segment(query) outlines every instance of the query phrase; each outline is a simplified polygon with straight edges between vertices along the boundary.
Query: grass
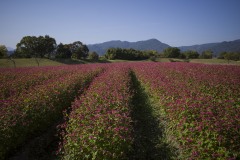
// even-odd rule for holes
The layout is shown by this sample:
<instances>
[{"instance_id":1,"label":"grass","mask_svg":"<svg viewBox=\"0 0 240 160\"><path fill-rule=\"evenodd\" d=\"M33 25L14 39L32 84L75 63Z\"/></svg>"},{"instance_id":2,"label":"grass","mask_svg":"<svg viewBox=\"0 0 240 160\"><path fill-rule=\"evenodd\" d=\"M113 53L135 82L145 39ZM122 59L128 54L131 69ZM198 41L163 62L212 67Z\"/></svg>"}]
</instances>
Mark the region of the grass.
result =
<instances>
[{"instance_id":1,"label":"grass","mask_svg":"<svg viewBox=\"0 0 240 160\"><path fill-rule=\"evenodd\" d=\"M83 60L71 59L56 59L52 60L48 59L40 59L39 63L41 67L42 66L56 66L63 65L67 64L68 65L75 64L79 64L98 63L108 63L127 62L137 62L142 61L140 62L148 61L152 61L150 60L135 60L137 61L131 60L122 60L118 59L114 60L100 59L98 61L94 61L87 59ZM240 65L240 61L229 61L222 59L218 59L214 58L216 59L192 59L191 58L190 63L195 63L214 64L223 64ZM14 59L17 68L20 67L37 67L38 65L35 59L33 58L24 58L20 59ZM8 59L0 59L0 68L14 68L14 65L12 61ZM157 57L156 62L170 62L169 58L158 58ZM173 59L175 60L184 61L181 59Z\"/></svg>"},{"instance_id":2,"label":"grass","mask_svg":"<svg viewBox=\"0 0 240 160\"><path fill-rule=\"evenodd\" d=\"M113 60L106 60L111 63L124 62L139 62L150 61L148 60L126 60L117 59Z\"/></svg>"},{"instance_id":3,"label":"grass","mask_svg":"<svg viewBox=\"0 0 240 160\"><path fill-rule=\"evenodd\" d=\"M213 64L227 64L240 65L240 61L234 61L230 60L229 63L227 60L223 59L218 59L214 58L212 59L191 59L190 62L194 63L198 63Z\"/></svg>"},{"instance_id":4,"label":"grass","mask_svg":"<svg viewBox=\"0 0 240 160\"><path fill-rule=\"evenodd\" d=\"M17 68L20 67L35 67L33 66L37 67L38 65L35 59L31 58L24 58L20 59L14 59ZM41 67L42 66L54 66L63 65L63 63L47 59L40 59L39 63ZM14 64L11 60L7 59L0 59L0 68L14 68Z\"/></svg>"},{"instance_id":5,"label":"grass","mask_svg":"<svg viewBox=\"0 0 240 160\"><path fill-rule=\"evenodd\" d=\"M212 64L229 64L236 65L240 65L240 61L232 61L232 60L228 62L228 61L224 59L220 59L214 58L212 59L190 59L190 61L188 62L193 63L197 63ZM157 58L156 61L159 62L170 62L170 60L169 60L170 58ZM174 58L174 60L184 61L182 60L184 59L178 59Z\"/></svg>"},{"instance_id":6,"label":"grass","mask_svg":"<svg viewBox=\"0 0 240 160\"><path fill-rule=\"evenodd\" d=\"M94 61L87 59L83 60L71 59L55 59L49 60L51 59L46 59L42 58L44 59L39 59L39 66L51 66L68 65L80 64L97 63L111 63L110 61L106 60L102 60ZM38 65L38 64L34 58L16 58L18 59L14 59L17 68L20 67L37 67ZM0 68L14 68L14 64L11 60L7 59L0 59Z\"/></svg>"},{"instance_id":7,"label":"grass","mask_svg":"<svg viewBox=\"0 0 240 160\"><path fill-rule=\"evenodd\" d=\"M133 105L132 117L133 117L134 136L133 149L129 156L129 159L173 159L173 157L176 157L176 153L175 149L170 146L166 141L164 133L165 128L162 124L162 118L159 112L156 108L154 100L152 99L137 79L134 73L132 73L133 89L134 87L135 92L132 103Z\"/></svg>"},{"instance_id":8,"label":"grass","mask_svg":"<svg viewBox=\"0 0 240 160\"><path fill-rule=\"evenodd\" d=\"M140 62L138 61L123 60L117 59L118 60L113 60L101 59L101 57L98 61L94 61L89 59L80 60L76 59L51 59L53 60L47 59L40 59L39 63L41 67L42 66L51 66L68 65L81 64L98 63L109 63L126 62ZM33 58L16 58L18 59L14 59L17 68L20 67L37 67L38 65L35 59ZM14 68L14 64L11 60L7 59L0 59L0 68ZM148 60L141 60L144 61L150 61Z\"/></svg>"}]
</instances>

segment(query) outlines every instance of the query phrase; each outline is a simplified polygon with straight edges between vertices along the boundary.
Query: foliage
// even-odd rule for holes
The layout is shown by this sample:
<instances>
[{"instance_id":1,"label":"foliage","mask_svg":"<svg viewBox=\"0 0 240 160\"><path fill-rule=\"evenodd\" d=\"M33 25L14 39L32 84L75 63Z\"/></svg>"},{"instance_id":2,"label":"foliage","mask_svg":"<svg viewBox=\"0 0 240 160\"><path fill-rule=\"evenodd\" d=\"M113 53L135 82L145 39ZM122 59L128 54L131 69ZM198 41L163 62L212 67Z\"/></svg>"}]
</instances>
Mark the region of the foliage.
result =
<instances>
[{"instance_id":1,"label":"foliage","mask_svg":"<svg viewBox=\"0 0 240 160\"><path fill-rule=\"evenodd\" d=\"M180 49L176 47L169 47L165 49L164 48L163 55L164 53L164 57L169 58L179 58L180 54Z\"/></svg>"},{"instance_id":2,"label":"foliage","mask_svg":"<svg viewBox=\"0 0 240 160\"><path fill-rule=\"evenodd\" d=\"M224 59L224 55L228 52L221 52L218 57L218 59Z\"/></svg>"},{"instance_id":3,"label":"foliage","mask_svg":"<svg viewBox=\"0 0 240 160\"><path fill-rule=\"evenodd\" d=\"M96 52L93 52L89 53L89 59L91 60L98 61L99 57L99 56Z\"/></svg>"},{"instance_id":4,"label":"foliage","mask_svg":"<svg viewBox=\"0 0 240 160\"><path fill-rule=\"evenodd\" d=\"M70 44L70 50L72 54L72 58L78 59L82 59L81 58L85 59L88 55L89 50L88 47L81 42L79 41L77 41Z\"/></svg>"},{"instance_id":5,"label":"foliage","mask_svg":"<svg viewBox=\"0 0 240 160\"><path fill-rule=\"evenodd\" d=\"M116 59L129 60L140 60L147 59L154 56L157 56L157 51L150 50L146 51L142 51L133 49L132 48L128 49L116 48L109 48L106 53L105 56L108 59L112 60Z\"/></svg>"},{"instance_id":6,"label":"foliage","mask_svg":"<svg viewBox=\"0 0 240 160\"><path fill-rule=\"evenodd\" d=\"M231 60L236 60L234 61L240 60L240 52L222 52L219 56L218 58L220 59L224 59L228 61L229 62Z\"/></svg>"},{"instance_id":7,"label":"foliage","mask_svg":"<svg viewBox=\"0 0 240 160\"><path fill-rule=\"evenodd\" d=\"M182 53L187 59L192 59L199 58L199 53L197 51L189 50Z\"/></svg>"},{"instance_id":8,"label":"foliage","mask_svg":"<svg viewBox=\"0 0 240 160\"><path fill-rule=\"evenodd\" d=\"M200 57L200 58L207 59L212 59L213 56L213 52L210 50L205 50L207 51L203 51Z\"/></svg>"},{"instance_id":9,"label":"foliage","mask_svg":"<svg viewBox=\"0 0 240 160\"><path fill-rule=\"evenodd\" d=\"M0 153L0 159L4 159L10 151L20 146L29 138L34 135L36 135L47 129L50 125L60 118L63 110L71 104L79 90L85 88L87 83L89 83L92 78L102 70L97 68L97 66L92 65L91 67L73 66L54 68L56 67L36 68L28 68L13 70L3 69L1 73L1 81L7 84L10 80L9 86L1 85L1 99L0 104L1 108L0 113ZM51 71L46 75L43 73L49 70Z\"/></svg>"},{"instance_id":10,"label":"foliage","mask_svg":"<svg viewBox=\"0 0 240 160\"><path fill-rule=\"evenodd\" d=\"M179 159L236 159L240 157L239 146L240 139L239 128L239 116L240 110L239 106L240 82L240 68L237 66L228 66L216 65L212 66L200 64L176 63L167 63L157 64L148 63L144 64L139 64L134 66L134 71L141 82L155 98L159 105L159 112L168 119L168 123L166 133L169 137L169 141L179 148L180 155Z\"/></svg>"},{"instance_id":11,"label":"foliage","mask_svg":"<svg viewBox=\"0 0 240 160\"><path fill-rule=\"evenodd\" d=\"M64 44L60 43L57 48L56 52L56 56L54 57L59 58L64 58L67 59L65 58L81 59L85 59L88 55L88 51L89 53L88 47L81 42L79 41L75 41L77 42L74 42L70 44Z\"/></svg>"},{"instance_id":12,"label":"foliage","mask_svg":"<svg viewBox=\"0 0 240 160\"><path fill-rule=\"evenodd\" d=\"M226 41L218 43L209 43L197 45L187 46L179 47L180 49L184 51L189 50L194 50L198 52L199 53L201 53L206 50L210 50L214 51L214 55L215 53L218 57L220 53L225 52L240 52L240 40L238 39L239 40L230 41L226 42Z\"/></svg>"},{"instance_id":13,"label":"foliage","mask_svg":"<svg viewBox=\"0 0 240 160\"><path fill-rule=\"evenodd\" d=\"M50 58L51 53L52 54L56 47L57 46L56 43L55 39L47 35L43 36L35 37L37 36L27 36L23 37L19 43L17 44L15 53L14 54L15 57L26 58L34 57L37 58L37 57L42 58L45 56L49 58Z\"/></svg>"},{"instance_id":14,"label":"foliage","mask_svg":"<svg viewBox=\"0 0 240 160\"><path fill-rule=\"evenodd\" d=\"M5 45L0 45L0 60L2 58L6 58L7 57L7 53L8 51Z\"/></svg>"},{"instance_id":15,"label":"foliage","mask_svg":"<svg viewBox=\"0 0 240 160\"><path fill-rule=\"evenodd\" d=\"M149 59L154 62L156 61L156 56L151 56Z\"/></svg>"},{"instance_id":16,"label":"foliage","mask_svg":"<svg viewBox=\"0 0 240 160\"><path fill-rule=\"evenodd\" d=\"M69 116L69 120L66 125L66 135L64 136L63 153L64 159L121 159L126 158L126 154L131 146L132 139L131 132L132 128L131 124L130 109L131 96L130 87L131 82L130 70L123 65L116 65L114 67L110 65L105 72L95 79L83 96L77 98L72 107L73 110Z\"/></svg>"},{"instance_id":17,"label":"foliage","mask_svg":"<svg viewBox=\"0 0 240 160\"><path fill-rule=\"evenodd\" d=\"M45 37L41 36L38 37L34 36L27 36L23 37L16 47L16 51L14 52L13 57L24 58L35 58L38 64L39 64L39 59L36 58L41 58L46 57L50 58L53 53L55 53L55 57L58 58L69 58L80 59L84 59L89 56L88 55L89 50L87 46L88 45L86 45L79 41L74 42L70 44L63 44L61 43L57 46L55 39L47 35Z\"/></svg>"},{"instance_id":18,"label":"foliage","mask_svg":"<svg viewBox=\"0 0 240 160\"><path fill-rule=\"evenodd\" d=\"M71 58L72 54L71 50L70 49L70 45L68 44L64 44L60 43L57 47L56 54L56 58Z\"/></svg>"},{"instance_id":19,"label":"foliage","mask_svg":"<svg viewBox=\"0 0 240 160\"><path fill-rule=\"evenodd\" d=\"M129 157L140 157L151 152L155 154L145 158L159 156L168 157L177 156L172 159L239 159L240 137L239 127L240 119L240 67L231 65L210 65L178 62L172 63L139 62L135 63L93 64L52 67L36 67L9 69L0 69L0 159L9 159L8 154L23 146L23 144L45 132L48 128L65 115L65 123L61 126L64 130L63 140L59 148L64 159L129 159ZM156 154L159 148L164 149L164 154L175 153L171 155ZM138 125L145 125L151 121L149 131L140 131L147 127ZM144 145L151 145L152 151L148 152ZM170 148L178 148L177 152L170 152ZM152 139L145 134L153 135L158 134ZM138 156L130 155L134 151ZM158 144L160 139L165 144ZM165 127L159 131L159 126ZM141 143L135 140L144 140ZM162 121L165 125L159 125ZM152 97L147 100L143 98ZM141 154L142 150L147 152Z\"/></svg>"}]
</instances>

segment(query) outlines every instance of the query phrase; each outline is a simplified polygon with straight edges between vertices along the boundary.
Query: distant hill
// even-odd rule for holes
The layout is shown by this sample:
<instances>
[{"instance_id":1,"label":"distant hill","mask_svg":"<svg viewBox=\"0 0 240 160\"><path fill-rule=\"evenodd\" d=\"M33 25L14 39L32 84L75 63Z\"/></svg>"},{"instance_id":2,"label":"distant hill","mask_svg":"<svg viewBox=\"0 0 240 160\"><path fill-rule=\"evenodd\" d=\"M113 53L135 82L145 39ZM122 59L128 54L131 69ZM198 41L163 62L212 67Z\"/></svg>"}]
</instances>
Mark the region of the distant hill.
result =
<instances>
[{"instance_id":1,"label":"distant hill","mask_svg":"<svg viewBox=\"0 0 240 160\"><path fill-rule=\"evenodd\" d=\"M92 44L88 45L89 50L97 52L100 56L106 53L107 49L112 48L132 48L138 50L158 50L156 51L161 52L166 48L171 47L170 45L163 43L156 39L149 39L149 40L133 42L123 41L117 40L96 44ZM183 46L177 47L182 51L191 50L195 50L201 54L203 51L208 50L212 50L217 57L221 52L227 51L225 52L240 52L240 39L232 41L230 41L226 42L226 41L218 43L209 43L198 45L187 46Z\"/></svg>"},{"instance_id":2,"label":"distant hill","mask_svg":"<svg viewBox=\"0 0 240 160\"><path fill-rule=\"evenodd\" d=\"M222 52L226 51L227 52L240 52L240 39L236 40L227 42L226 41L218 43L210 43L198 45L189 46L185 46L177 47L183 51L190 50L194 50L200 53L201 53L206 50L210 50L209 49L213 51L216 56L217 54L217 56Z\"/></svg>"},{"instance_id":3,"label":"distant hill","mask_svg":"<svg viewBox=\"0 0 240 160\"><path fill-rule=\"evenodd\" d=\"M117 40L105 42L104 43L94 44L87 45L90 51L94 51L101 55L105 54L108 48L127 48L125 49L132 48L138 50L155 50L159 52L161 52L166 48L171 47L170 45L163 43L156 39L151 39L147 40L134 42L123 41ZM227 41L216 43L209 43L198 45L186 46L182 46L178 47L181 51L192 50L194 50L200 53L200 54L204 51L209 49L213 51L216 56L217 56L222 52L226 51L227 52L240 52L240 39L232 41ZM10 47L7 47L9 55L13 53L14 49Z\"/></svg>"},{"instance_id":4,"label":"distant hill","mask_svg":"<svg viewBox=\"0 0 240 160\"><path fill-rule=\"evenodd\" d=\"M156 51L161 52L166 48L170 47L170 46L164 43L163 43L156 39L149 39L149 40L133 42L123 41L118 40L105 42L103 43L96 44L92 44L88 45L88 47L90 51L94 51L98 53L100 55L102 55L106 53L107 49L112 48L127 48L125 49L132 48L138 50L158 50Z\"/></svg>"}]
</instances>

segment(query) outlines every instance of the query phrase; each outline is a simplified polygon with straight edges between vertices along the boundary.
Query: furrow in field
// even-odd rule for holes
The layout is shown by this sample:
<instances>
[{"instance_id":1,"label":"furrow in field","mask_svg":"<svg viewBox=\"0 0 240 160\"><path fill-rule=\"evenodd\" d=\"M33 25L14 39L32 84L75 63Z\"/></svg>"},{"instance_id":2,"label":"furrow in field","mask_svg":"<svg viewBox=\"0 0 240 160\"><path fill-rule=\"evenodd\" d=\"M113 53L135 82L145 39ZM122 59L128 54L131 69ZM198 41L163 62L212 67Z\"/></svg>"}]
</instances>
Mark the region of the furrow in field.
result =
<instances>
[{"instance_id":1,"label":"furrow in field","mask_svg":"<svg viewBox=\"0 0 240 160\"><path fill-rule=\"evenodd\" d=\"M196 64L174 63L175 64L170 63L154 64L147 63L134 66L134 70L141 83L146 87L149 92L159 104L159 110L168 120L167 133L170 140L176 142L176 145L179 149L181 159L187 159L226 158L235 158L239 157L239 125L239 83L239 78L240 68L235 66L212 66Z\"/></svg>"}]
</instances>

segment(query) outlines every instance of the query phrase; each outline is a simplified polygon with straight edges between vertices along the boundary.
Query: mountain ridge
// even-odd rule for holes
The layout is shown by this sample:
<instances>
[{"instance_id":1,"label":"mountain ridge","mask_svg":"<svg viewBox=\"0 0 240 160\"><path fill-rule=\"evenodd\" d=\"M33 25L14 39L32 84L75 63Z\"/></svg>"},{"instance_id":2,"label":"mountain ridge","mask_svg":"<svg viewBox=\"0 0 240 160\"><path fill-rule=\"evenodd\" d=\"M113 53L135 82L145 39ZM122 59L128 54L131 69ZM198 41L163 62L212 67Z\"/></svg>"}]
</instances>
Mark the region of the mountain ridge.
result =
<instances>
[{"instance_id":1,"label":"mountain ridge","mask_svg":"<svg viewBox=\"0 0 240 160\"><path fill-rule=\"evenodd\" d=\"M159 52L161 52L166 48L171 47L175 47L164 43L154 38L151 39L132 42L116 40L108 41L101 43L91 44L87 45L90 51L94 51L101 55L105 54L108 48L132 48L138 50L155 50ZM200 53L200 55L203 51L208 50L212 50L215 55L217 56L222 52L240 52L240 39L236 39L238 40L210 43L198 44L195 45L185 46L176 47L178 48L182 51L190 50L194 50Z\"/></svg>"},{"instance_id":2,"label":"mountain ridge","mask_svg":"<svg viewBox=\"0 0 240 160\"><path fill-rule=\"evenodd\" d=\"M227 41L212 43L208 43L196 45L188 46L182 46L178 47L181 51L192 50L199 51L197 52L201 53L206 50L211 50L217 55L218 55L222 52L240 52L240 39L236 39L238 40L228 41Z\"/></svg>"},{"instance_id":3,"label":"mountain ridge","mask_svg":"<svg viewBox=\"0 0 240 160\"><path fill-rule=\"evenodd\" d=\"M125 48L127 49L132 48L138 50L158 50L156 51L161 52L166 48L171 47L167 44L163 43L156 39L152 38L152 39L145 40L134 42L122 41L118 40L114 40L101 43L95 44L93 44L87 45L90 51L94 51L98 53L100 55L102 55L106 53L107 49L112 48Z\"/></svg>"},{"instance_id":4,"label":"mountain ridge","mask_svg":"<svg viewBox=\"0 0 240 160\"><path fill-rule=\"evenodd\" d=\"M138 50L155 50L161 53L165 48L171 47L175 47L176 46L171 46L158 40L159 39L151 38L153 39L144 40L133 42L124 41L118 40L114 40L108 41L101 43L91 44L87 45L89 49L90 52L94 51L98 53L100 55L102 55L106 53L107 49L112 48L125 48L127 49L132 48ZM182 52L188 50L194 50L198 52L200 55L203 51L208 50L212 50L215 55L217 56L222 52L240 52L240 39L235 39L237 40L230 41L226 41L210 43L199 44L186 46L180 46L178 47ZM9 55L10 54L14 53L14 48L10 47L7 47Z\"/></svg>"}]
</instances>

